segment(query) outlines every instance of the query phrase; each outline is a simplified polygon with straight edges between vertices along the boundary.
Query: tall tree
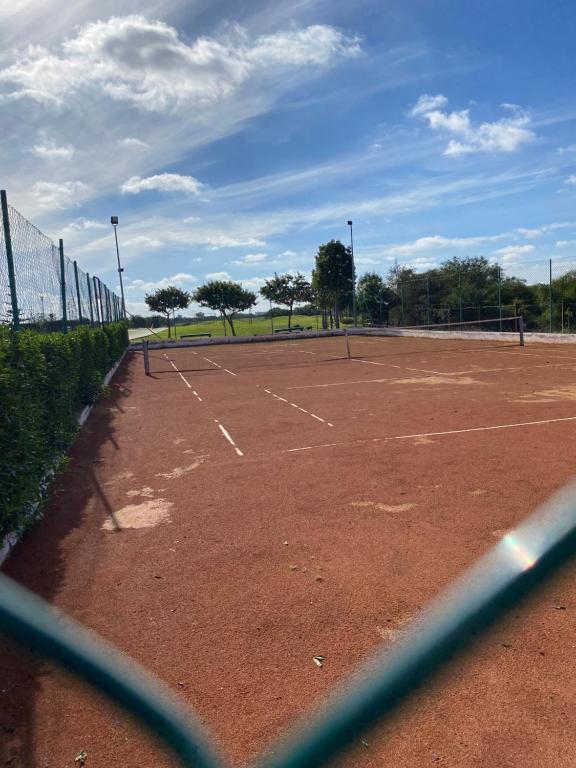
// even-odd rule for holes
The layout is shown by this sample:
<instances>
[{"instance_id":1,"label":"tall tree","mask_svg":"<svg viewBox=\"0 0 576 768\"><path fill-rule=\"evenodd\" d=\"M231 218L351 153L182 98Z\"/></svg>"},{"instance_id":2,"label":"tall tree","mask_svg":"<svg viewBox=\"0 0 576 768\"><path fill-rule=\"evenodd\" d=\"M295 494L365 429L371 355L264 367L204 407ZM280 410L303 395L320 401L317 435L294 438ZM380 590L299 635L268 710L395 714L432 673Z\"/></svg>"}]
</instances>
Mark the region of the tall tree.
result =
<instances>
[{"instance_id":1,"label":"tall tree","mask_svg":"<svg viewBox=\"0 0 576 768\"><path fill-rule=\"evenodd\" d=\"M388 309L394 302L395 297L391 289L389 289L381 276L374 272L368 272L360 277L357 284L357 305L361 313L368 317L371 322L380 322L380 325L388 315Z\"/></svg>"},{"instance_id":2,"label":"tall tree","mask_svg":"<svg viewBox=\"0 0 576 768\"><path fill-rule=\"evenodd\" d=\"M213 280L197 288L192 297L193 300L202 306L220 312L224 322L228 322L232 335L236 335L233 320L234 313L247 310L255 305L257 297L253 292L244 289L241 284L230 281Z\"/></svg>"},{"instance_id":3,"label":"tall tree","mask_svg":"<svg viewBox=\"0 0 576 768\"><path fill-rule=\"evenodd\" d=\"M344 299L351 296L353 285L353 267L351 249L345 246L338 240L333 240L319 246L312 278L312 288L320 304L324 309L333 308L336 325L339 326L339 309Z\"/></svg>"},{"instance_id":4,"label":"tall tree","mask_svg":"<svg viewBox=\"0 0 576 768\"><path fill-rule=\"evenodd\" d=\"M295 276L289 273L281 275L275 274L274 278L267 280L261 288L260 292L263 297L274 303L286 306L288 307L288 326L290 329L294 305L311 301L312 297L312 291L310 283L305 278L299 271Z\"/></svg>"},{"instance_id":5,"label":"tall tree","mask_svg":"<svg viewBox=\"0 0 576 768\"><path fill-rule=\"evenodd\" d=\"M184 309L190 304L190 294L174 286L167 286L169 287L159 289L152 294L145 296L145 300L151 311L164 315L167 319L168 333L169 339L171 335L170 318L170 313L174 314L176 309Z\"/></svg>"}]
</instances>

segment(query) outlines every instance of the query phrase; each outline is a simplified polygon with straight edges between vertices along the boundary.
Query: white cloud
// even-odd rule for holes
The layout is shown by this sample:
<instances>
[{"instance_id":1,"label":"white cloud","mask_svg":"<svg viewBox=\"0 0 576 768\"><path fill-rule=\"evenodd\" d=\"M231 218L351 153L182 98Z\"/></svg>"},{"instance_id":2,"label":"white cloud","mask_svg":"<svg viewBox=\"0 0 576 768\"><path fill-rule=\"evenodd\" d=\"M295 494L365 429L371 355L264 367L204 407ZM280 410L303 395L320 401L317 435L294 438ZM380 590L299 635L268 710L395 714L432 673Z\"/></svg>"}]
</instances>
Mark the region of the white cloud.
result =
<instances>
[{"instance_id":1,"label":"white cloud","mask_svg":"<svg viewBox=\"0 0 576 768\"><path fill-rule=\"evenodd\" d=\"M527 239L537 239L541 237L545 232L545 228L524 228L520 227L515 229L514 232L523 237Z\"/></svg>"},{"instance_id":2,"label":"white cloud","mask_svg":"<svg viewBox=\"0 0 576 768\"><path fill-rule=\"evenodd\" d=\"M297 255L297 253L289 249L285 249L282 253L278 254L278 257L288 257L286 258L298 256Z\"/></svg>"},{"instance_id":3,"label":"white cloud","mask_svg":"<svg viewBox=\"0 0 576 768\"><path fill-rule=\"evenodd\" d=\"M349 38L329 25L313 25L300 29L294 28L252 38L240 25L229 27L226 35L219 38L199 37L189 44L181 38L175 28L161 21L150 20L142 15L130 15L88 23L78 28L76 36L68 39L55 52L36 45L18 53L14 62L0 71L0 97L7 99L29 98L44 103L62 103L68 94L97 89L113 100L131 103L146 111L157 112L177 109L184 104L192 104L196 107L226 99L246 82L259 75L273 76L280 70L290 71L298 67L323 68L340 58L358 55L360 48L357 38Z\"/></svg>"},{"instance_id":4,"label":"white cloud","mask_svg":"<svg viewBox=\"0 0 576 768\"><path fill-rule=\"evenodd\" d=\"M437 110L443 107L447 104L447 97L440 95L433 96L426 94L422 94L419 98L415 106L411 109L410 114L413 116L425 115L430 112Z\"/></svg>"},{"instance_id":5,"label":"white cloud","mask_svg":"<svg viewBox=\"0 0 576 768\"><path fill-rule=\"evenodd\" d=\"M250 253L252 254L247 254L239 260L235 260L231 263L237 266L248 266L252 265L256 263L260 263L266 260L268 255L265 253Z\"/></svg>"},{"instance_id":6,"label":"white cloud","mask_svg":"<svg viewBox=\"0 0 576 768\"><path fill-rule=\"evenodd\" d=\"M162 246L163 244L161 240L157 238L154 238L142 235L137 235L126 240L121 244L125 247L150 248L156 248Z\"/></svg>"},{"instance_id":7,"label":"white cloud","mask_svg":"<svg viewBox=\"0 0 576 768\"><path fill-rule=\"evenodd\" d=\"M572 247L572 248L576 246L576 240L560 240L555 242L555 244L557 248L567 248Z\"/></svg>"},{"instance_id":8,"label":"white cloud","mask_svg":"<svg viewBox=\"0 0 576 768\"><path fill-rule=\"evenodd\" d=\"M570 175L565 181L566 184L571 185L576 185L576 175Z\"/></svg>"},{"instance_id":9,"label":"white cloud","mask_svg":"<svg viewBox=\"0 0 576 768\"><path fill-rule=\"evenodd\" d=\"M131 149L145 149L149 148L149 144L137 138L131 137L126 137L126 138L119 140L118 143L120 146Z\"/></svg>"},{"instance_id":10,"label":"white cloud","mask_svg":"<svg viewBox=\"0 0 576 768\"><path fill-rule=\"evenodd\" d=\"M67 230L79 231L103 229L108 229L107 225L101 222L83 217L79 217L68 224L65 228Z\"/></svg>"},{"instance_id":11,"label":"white cloud","mask_svg":"<svg viewBox=\"0 0 576 768\"><path fill-rule=\"evenodd\" d=\"M54 160L55 159L66 160L70 159L74 156L76 149L71 145L58 146L54 141L47 141L42 144L37 144L32 147L31 152L42 159Z\"/></svg>"},{"instance_id":12,"label":"white cloud","mask_svg":"<svg viewBox=\"0 0 576 768\"><path fill-rule=\"evenodd\" d=\"M386 251L389 256L407 256L424 251L442 248L451 248L472 247L483 243L496 241L504 238L507 235L495 235L461 238L449 238L438 235L420 237L416 241L390 247Z\"/></svg>"},{"instance_id":13,"label":"white cloud","mask_svg":"<svg viewBox=\"0 0 576 768\"><path fill-rule=\"evenodd\" d=\"M122 193L138 194L144 191L177 192L183 192L198 195L203 186L199 181L192 177L171 173L163 173L144 178L137 176L132 177L122 184L121 189Z\"/></svg>"},{"instance_id":14,"label":"white cloud","mask_svg":"<svg viewBox=\"0 0 576 768\"><path fill-rule=\"evenodd\" d=\"M63 209L79 205L91 192L91 188L86 184L80 181L53 182L39 181L33 185L31 192L36 198L41 208L46 209Z\"/></svg>"},{"instance_id":15,"label":"white cloud","mask_svg":"<svg viewBox=\"0 0 576 768\"><path fill-rule=\"evenodd\" d=\"M197 277L191 274L183 273L177 273L177 274L154 281L147 281L140 279L135 279L128 282L125 286L125 291L129 294L141 294L148 293L173 285L177 287L183 288L188 284L197 282Z\"/></svg>"},{"instance_id":16,"label":"white cloud","mask_svg":"<svg viewBox=\"0 0 576 768\"><path fill-rule=\"evenodd\" d=\"M567 154L576 153L576 144L574 144L564 147L559 147L556 151L560 154Z\"/></svg>"},{"instance_id":17,"label":"white cloud","mask_svg":"<svg viewBox=\"0 0 576 768\"><path fill-rule=\"evenodd\" d=\"M511 256L518 256L527 254L531 253L535 250L535 246L531 245L510 245L494 251L494 255Z\"/></svg>"},{"instance_id":18,"label":"white cloud","mask_svg":"<svg viewBox=\"0 0 576 768\"><path fill-rule=\"evenodd\" d=\"M506 104L502 106L510 112L510 116L493 122L472 123L468 109L452 112L442 111L447 103L446 97L439 95L435 96L423 95L409 113L413 116L425 118L432 130L441 130L455 137L450 139L444 153L447 157L473 153L512 152L517 150L536 136L529 126L531 121L529 114L516 105Z\"/></svg>"},{"instance_id":19,"label":"white cloud","mask_svg":"<svg viewBox=\"0 0 576 768\"><path fill-rule=\"evenodd\" d=\"M218 272L213 272L205 274L205 278L210 281L214 280L223 281L228 281L233 279L228 272L224 271Z\"/></svg>"}]
</instances>

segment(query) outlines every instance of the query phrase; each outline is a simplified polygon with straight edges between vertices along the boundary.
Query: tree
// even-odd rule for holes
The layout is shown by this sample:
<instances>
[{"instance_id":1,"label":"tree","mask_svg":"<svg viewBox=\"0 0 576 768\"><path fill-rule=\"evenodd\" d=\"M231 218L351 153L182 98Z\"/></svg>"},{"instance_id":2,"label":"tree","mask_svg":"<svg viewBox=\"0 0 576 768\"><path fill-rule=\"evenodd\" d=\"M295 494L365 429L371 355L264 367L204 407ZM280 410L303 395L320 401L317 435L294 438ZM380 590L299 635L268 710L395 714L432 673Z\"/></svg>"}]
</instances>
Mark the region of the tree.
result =
<instances>
[{"instance_id":1,"label":"tree","mask_svg":"<svg viewBox=\"0 0 576 768\"><path fill-rule=\"evenodd\" d=\"M311 285L300 272L295 275L288 273L281 275L275 274L274 278L267 280L260 290L262 296L272 302L288 307L288 326L290 329L294 304L305 303L311 301L312 295Z\"/></svg>"},{"instance_id":2,"label":"tree","mask_svg":"<svg viewBox=\"0 0 576 768\"><path fill-rule=\"evenodd\" d=\"M149 295L145 295L145 301L148 305L151 311L160 313L166 317L168 329L168 336L171 337L170 318L170 312L175 313L175 309L184 309L190 304L190 294L174 286L167 286L169 287L159 289L154 293Z\"/></svg>"},{"instance_id":3,"label":"tree","mask_svg":"<svg viewBox=\"0 0 576 768\"><path fill-rule=\"evenodd\" d=\"M344 298L351 296L353 285L353 267L351 249L345 246L338 240L333 240L319 246L316 258L316 264L312 277L312 288L322 309L332 311L333 307L336 326L339 327L339 309Z\"/></svg>"},{"instance_id":4,"label":"tree","mask_svg":"<svg viewBox=\"0 0 576 768\"><path fill-rule=\"evenodd\" d=\"M228 321L233 337L236 333L233 323L233 314L240 311L245 311L255 305L257 297L253 292L244 289L241 284L230 281L214 280L199 287L192 296L193 300L204 307L219 311L224 321Z\"/></svg>"},{"instance_id":5,"label":"tree","mask_svg":"<svg viewBox=\"0 0 576 768\"><path fill-rule=\"evenodd\" d=\"M360 277L357 284L357 305L360 311L372 322L378 322L382 324L384 320L388 315L388 308L393 302L394 297L392 291L386 285L381 276L374 272L369 272Z\"/></svg>"}]
</instances>

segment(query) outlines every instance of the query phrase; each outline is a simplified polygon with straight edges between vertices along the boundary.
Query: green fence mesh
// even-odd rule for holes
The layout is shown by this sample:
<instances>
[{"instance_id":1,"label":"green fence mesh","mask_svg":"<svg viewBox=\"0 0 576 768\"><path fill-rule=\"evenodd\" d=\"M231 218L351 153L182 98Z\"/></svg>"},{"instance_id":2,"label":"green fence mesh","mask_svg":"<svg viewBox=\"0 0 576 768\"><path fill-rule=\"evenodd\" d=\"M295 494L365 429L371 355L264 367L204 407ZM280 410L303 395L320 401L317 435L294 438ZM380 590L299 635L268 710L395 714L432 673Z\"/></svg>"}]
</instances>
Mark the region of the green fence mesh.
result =
<instances>
[{"instance_id":1,"label":"green fence mesh","mask_svg":"<svg viewBox=\"0 0 576 768\"><path fill-rule=\"evenodd\" d=\"M68 328L81 323L109 323L121 318L121 304L117 296L101 283L103 313L96 306L96 296L92 279L64 253L64 269L62 274L59 247L8 203L5 208L7 216L0 212L0 324L14 325L14 312L10 287L10 274L7 247L7 235L11 243L14 279L20 328L31 328L41 331L61 330L63 326L63 293ZM64 280L64 293L62 289L62 280Z\"/></svg>"}]
</instances>

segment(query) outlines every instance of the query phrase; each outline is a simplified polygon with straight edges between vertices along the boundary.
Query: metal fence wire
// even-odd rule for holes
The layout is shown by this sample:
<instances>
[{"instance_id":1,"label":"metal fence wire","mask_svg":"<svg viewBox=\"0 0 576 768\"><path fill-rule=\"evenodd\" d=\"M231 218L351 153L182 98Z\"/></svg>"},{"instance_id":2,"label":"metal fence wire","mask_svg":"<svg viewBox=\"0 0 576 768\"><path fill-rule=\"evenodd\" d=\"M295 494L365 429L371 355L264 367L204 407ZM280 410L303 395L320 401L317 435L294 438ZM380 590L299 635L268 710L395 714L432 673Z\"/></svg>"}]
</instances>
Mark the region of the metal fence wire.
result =
<instances>
[{"instance_id":1,"label":"metal fence wire","mask_svg":"<svg viewBox=\"0 0 576 768\"><path fill-rule=\"evenodd\" d=\"M499 320L523 315L526 329L537 332L566 333L576 331L576 261L565 257L512 266L495 262L486 263L486 269L476 270L464 261L459 265L456 259L423 273L415 273L409 268L403 268L393 277L387 279L385 289L380 297L374 296L368 303L360 290L358 294L358 313L363 322L374 325L409 326ZM513 270L521 270L522 278L514 276ZM345 314L350 314L350 307L346 306Z\"/></svg>"},{"instance_id":2,"label":"metal fence wire","mask_svg":"<svg viewBox=\"0 0 576 768\"><path fill-rule=\"evenodd\" d=\"M6 193L1 191L0 257L0 324L10 326L16 330L27 328L45 332L67 330L81 324L95 325L114 322L122 318L122 305L118 297L97 278L89 275L79 268L76 262L66 256L62 239L57 245L7 202Z\"/></svg>"}]
</instances>

